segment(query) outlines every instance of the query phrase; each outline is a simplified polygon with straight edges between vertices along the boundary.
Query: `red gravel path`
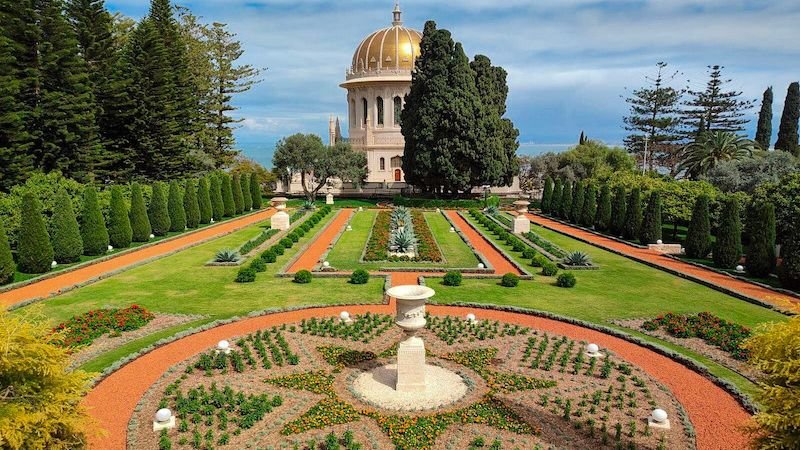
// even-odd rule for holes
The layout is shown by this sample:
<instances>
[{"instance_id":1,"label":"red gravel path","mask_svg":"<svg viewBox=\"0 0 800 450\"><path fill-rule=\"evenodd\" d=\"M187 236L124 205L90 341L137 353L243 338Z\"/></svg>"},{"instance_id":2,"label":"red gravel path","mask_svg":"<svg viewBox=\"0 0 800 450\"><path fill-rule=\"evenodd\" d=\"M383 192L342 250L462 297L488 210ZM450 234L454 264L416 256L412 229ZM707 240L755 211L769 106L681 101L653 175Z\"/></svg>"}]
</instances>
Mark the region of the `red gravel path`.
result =
<instances>
[{"instance_id":1,"label":"red gravel path","mask_svg":"<svg viewBox=\"0 0 800 450\"><path fill-rule=\"evenodd\" d=\"M521 276L521 272L513 265L497 250L476 230L454 210L447 210L446 214L464 234L470 242L489 262L493 266L495 273L501 275L510 272Z\"/></svg>"},{"instance_id":2,"label":"red gravel path","mask_svg":"<svg viewBox=\"0 0 800 450\"><path fill-rule=\"evenodd\" d=\"M683 273L692 278L722 286L732 291L784 308L800 312L800 299L786 295L710 270L702 268L665 256L658 252L629 245L592 233L588 232L536 214L528 214L529 218L537 224L546 228L585 240L595 246L621 253L633 259L650 263L665 269L669 269Z\"/></svg>"},{"instance_id":3,"label":"red gravel path","mask_svg":"<svg viewBox=\"0 0 800 450\"><path fill-rule=\"evenodd\" d=\"M354 209L342 209L333 221L327 225L325 229L292 265L288 270L289 273L294 273L300 270L312 270L313 266L317 263L324 253L328 250L337 234L344 228Z\"/></svg>"},{"instance_id":4,"label":"red gravel path","mask_svg":"<svg viewBox=\"0 0 800 450\"><path fill-rule=\"evenodd\" d=\"M92 280L102 275L157 257L182 249L196 243L226 234L265 220L274 214L274 209L270 208L256 213L203 228L195 232L188 233L180 237L137 250L131 251L101 262L93 264L9 291L0 294L0 307L6 307L17 303L36 298L44 298L56 293L63 289Z\"/></svg>"}]
</instances>

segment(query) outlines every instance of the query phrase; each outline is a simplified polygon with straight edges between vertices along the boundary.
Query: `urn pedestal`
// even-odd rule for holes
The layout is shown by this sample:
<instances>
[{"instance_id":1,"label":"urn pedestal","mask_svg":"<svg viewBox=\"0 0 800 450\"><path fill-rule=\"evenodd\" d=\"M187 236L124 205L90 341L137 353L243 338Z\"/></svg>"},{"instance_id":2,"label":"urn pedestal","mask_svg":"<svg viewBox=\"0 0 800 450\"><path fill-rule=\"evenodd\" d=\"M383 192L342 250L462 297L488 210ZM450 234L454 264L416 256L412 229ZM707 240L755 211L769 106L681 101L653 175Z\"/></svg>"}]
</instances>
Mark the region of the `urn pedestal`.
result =
<instances>
[{"instance_id":1,"label":"urn pedestal","mask_svg":"<svg viewBox=\"0 0 800 450\"><path fill-rule=\"evenodd\" d=\"M530 221L525 214L527 213L530 202L523 200L513 202L518 213L513 222L512 229L513 234L522 234L530 232Z\"/></svg>"},{"instance_id":2,"label":"urn pedestal","mask_svg":"<svg viewBox=\"0 0 800 450\"><path fill-rule=\"evenodd\" d=\"M290 216L285 210L288 199L284 197L276 197L271 200L272 206L278 211L270 218L271 225L271 229L281 230L281 231L290 229Z\"/></svg>"},{"instance_id":3,"label":"urn pedestal","mask_svg":"<svg viewBox=\"0 0 800 450\"><path fill-rule=\"evenodd\" d=\"M388 295L396 299L396 323L404 332L407 338L399 343L397 358L397 379L395 389L399 392L424 392L426 388L425 374L426 370L424 341L415 334L426 325L425 312L425 301L436 293L426 286L410 285L400 285L387 290Z\"/></svg>"},{"instance_id":4,"label":"urn pedestal","mask_svg":"<svg viewBox=\"0 0 800 450\"><path fill-rule=\"evenodd\" d=\"M334 203L334 198L333 194L329 193L326 196L326 205L333 205Z\"/></svg>"}]
</instances>

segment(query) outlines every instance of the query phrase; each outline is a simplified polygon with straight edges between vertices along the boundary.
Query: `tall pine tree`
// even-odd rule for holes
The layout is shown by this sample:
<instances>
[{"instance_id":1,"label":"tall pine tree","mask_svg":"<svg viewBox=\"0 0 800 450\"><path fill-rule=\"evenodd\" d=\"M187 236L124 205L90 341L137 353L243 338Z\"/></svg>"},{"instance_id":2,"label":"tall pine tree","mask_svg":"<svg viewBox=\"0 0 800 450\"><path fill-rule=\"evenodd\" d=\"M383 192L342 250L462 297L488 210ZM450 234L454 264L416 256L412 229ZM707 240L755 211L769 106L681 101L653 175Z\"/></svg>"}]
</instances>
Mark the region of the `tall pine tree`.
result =
<instances>
[{"instance_id":1,"label":"tall pine tree","mask_svg":"<svg viewBox=\"0 0 800 450\"><path fill-rule=\"evenodd\" d=\"M702 91L688 90L690 98L684 103L683 120L686 127L685 132L686 137L694 138L697 132L722 131L737 133L743 131L745 126L750 121L744 117L753 105L754 101L741 99L742 91L726 90L726 86L733 80L723 78L722 73L723 66L714 65L709 67L709 80L706 85L706 89Z\"/></svg>"},{"instance_id":2,"label":"tall pine tree","mask_svg":"<svg viewBox=\"0 0 800 450\"><path fill-rule=\"evenodd\" d=\"M7 284L13 282L16 270L16 266L13 258L5 229L2 221L0 221L0 285Z\"/></svg>"},{"instance_id":3,"label":"tall pine tree","mask_svg":"<svg viewBox=\"0 0 800 450\"><path fill-rule=\"evenodd\" d=\"M772 133L772 115L773 91L771 86L764 91L760 110L755 138L755 141L761 149L768 150L770 145Z\"/></svg>"},{"instance_id":4,"label":"tall pine tree","mask_svg":"<svg viewBox=\"0 0 800 450\"><path fill-rule=\"evenodd\" d=\"M800 119L800 83L794 82L789 85L785 101L783 113L781 119L777 140L775 144L775 148L789 152L796 155L800 155L800 149L798 146L798 122Z\"/></svg>"},{"instance_id":5,"label":"tall pine tree","mask_svg":"<svg viewBox=\"0 0 800 450\"><path fill-rule=\"evenodd\" d=\"M32 144L29 134L25 127L26 123L25 118L26 106L21 100L20 88L22 84L14 53L15 49L14 42L5 35L13 30L11 23L5 21L12 19L0 12L0 190L7 191L13 186L22 182L33 169L33 160L29 151Z\"/></svg>"}]
</instances>

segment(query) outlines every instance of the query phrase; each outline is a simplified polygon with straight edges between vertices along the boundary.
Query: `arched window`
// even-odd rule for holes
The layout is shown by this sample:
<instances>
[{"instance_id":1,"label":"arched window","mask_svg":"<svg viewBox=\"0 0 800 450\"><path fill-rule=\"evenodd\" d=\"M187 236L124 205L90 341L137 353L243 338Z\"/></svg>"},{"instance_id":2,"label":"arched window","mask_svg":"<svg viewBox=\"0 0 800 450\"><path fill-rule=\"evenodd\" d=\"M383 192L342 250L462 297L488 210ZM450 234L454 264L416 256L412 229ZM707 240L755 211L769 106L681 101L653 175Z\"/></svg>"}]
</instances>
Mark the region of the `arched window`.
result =
<instances>
[{"instance_id":1,"label":"arched window","mask_svg":"<svg viewBox=\"0 0 800 450\"><path fill-rule=\"evenodd\" d=\"M384 171L385 169L385 158L381 157L379 161L379 166L381 171Z\"/></svg>"},{"instance_id":2,"label":"arched window","mask_svg":"<svg viewBox=\"0 0 800 450\"><path fill-rule=\"evenodd\" d=\"M384 105L383 98L379 96L376 100L377 106L377 122L378 126L383 126L384 124Z\"/></svg>"},{"instance_id":3,"label":"arched window","mask_svg":"<svg viewBox=\"0 0 800 450\"><path fill-rule=\"evenodd\" d=\"M391 167L394 168L401 168L402 166L402 159L400 156L396 156L391 158Z\"/></svg>"},{"instance_id":4,"label":"arched window","mask_svg":"<svg viewBox=\"0 0 800 450\"><path fill-rule=\"evenodd\" d=\"M393 122L395 126L401 125L402 100L400 96L396 96L393 100L394 106L394 118Z\"/></svg>"},{"instance_id":5,"label":"arched window","mask_svg":"<svg viewBox=\"0 0 800 450\"><path fill-rule=\"evenodd\" d=\"M351 128L354 128L357 121L356 108L356 104L354 99L351 99L350 106L350 113L349 118L350 116L349 123Z\"/></svg>"},{"instance_id":6,"label":"arched window","mask_svg":"<svg viewBox=\"0 0 800 450\"><path fill-rule=\"evenodd\" d=\"M362 123L365 127L367 125L368 109L368 104L366 99L362 97L362 112L363 114Z\"/></svg>"}]
</instances>

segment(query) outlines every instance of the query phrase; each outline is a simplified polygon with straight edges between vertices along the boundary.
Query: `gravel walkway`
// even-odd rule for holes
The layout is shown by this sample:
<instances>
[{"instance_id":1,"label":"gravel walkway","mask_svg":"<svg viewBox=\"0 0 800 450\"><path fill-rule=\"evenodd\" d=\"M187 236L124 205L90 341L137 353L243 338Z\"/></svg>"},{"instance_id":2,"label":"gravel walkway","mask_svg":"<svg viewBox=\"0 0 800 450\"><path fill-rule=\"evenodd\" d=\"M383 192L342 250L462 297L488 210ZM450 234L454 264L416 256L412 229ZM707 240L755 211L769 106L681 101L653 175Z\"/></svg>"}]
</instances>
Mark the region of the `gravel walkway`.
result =
<instances>
[{"instance_id":1,"label":"gravel walkway","mask_svg":"<svg viewBox=\"0 0 800 450\"><path fill-rule=\"evenodd\" d=\"M521 276L520 271L513 265L476 230L454 210L447 210L446 214L464 234L473 246L488 259L489 263L493 266L496 274L502 275L510 272Z\"/></svg>"},{"instance_id":2,"label":"gravel walkway","mask_svg":"<svg viewBox=\"0 0 800 450\"><path fill-rule=\"evenodd\" d=\"M354 209L346 209L342 208L338 213L334 212L334 214L338 214L333 221L328 224L324 230L316 239L291 266L287 272L291 273L295 273L300 270L312 270L324 253L328 250L337 234L344 228Z\"/></svg>"}]
</instances>

